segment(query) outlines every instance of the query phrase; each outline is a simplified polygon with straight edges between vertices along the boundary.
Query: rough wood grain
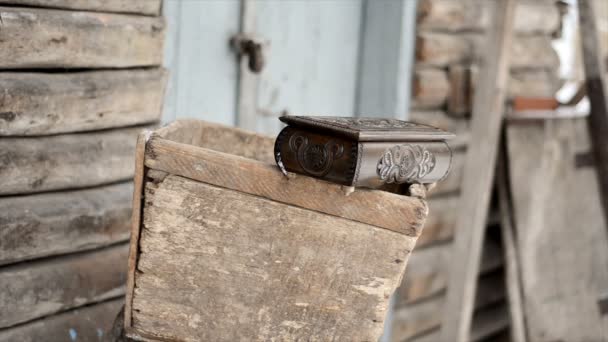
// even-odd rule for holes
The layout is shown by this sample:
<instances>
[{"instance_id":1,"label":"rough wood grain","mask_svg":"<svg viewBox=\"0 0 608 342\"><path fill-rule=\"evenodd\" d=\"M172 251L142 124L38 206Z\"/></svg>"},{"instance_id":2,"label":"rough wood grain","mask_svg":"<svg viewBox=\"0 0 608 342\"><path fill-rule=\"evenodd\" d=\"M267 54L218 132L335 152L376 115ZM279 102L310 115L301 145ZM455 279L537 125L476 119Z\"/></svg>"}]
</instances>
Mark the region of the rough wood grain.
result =
<instances>
[{"instance_id":1,"label":"rough wood grain","mask_svg":"<svg viewBox=\"0 0 608 342\"><path fill-rule=\"evenodd\" d=\"M0 4L6 4L24 6L30 6L54 8L91 11L106 12L127 13L149 15L156 16L160 14L162 0L0 0Z\"/></svg>"},{"instance_id":2,"label":"rough wood grain","mask_svg":"<svg viewBox=\"0 0 608 342\"><path fill-rule=\"evenodd\" d=\"M207 149L170 141L153 134L146 148L145 165L150 168L186 177L207 183L260 196L281 202L377 226L412 236L419 236L428 210L425 202L417 198L397 195L382 191L362 189L358 189L347 196L344 187L302 175L290 174L289 178L283 176L277 166Z\"/></svg>"},{"instance_id":3,"label":"rough wood grain","mask_svg":"<svg viewBox=\"0 0 608 342\"><path fill-rule=\"evenodd\" d=\"M418 249L413 253L409 260L405 276L401 284L396 293L397 296L396 307L402 307L425 299L445 291L452 256L451 249L451 243L429 246L429 247ZM503 265L503 253L500 245L489 240L484 247L483 256L480 268L480 274L485 274L494 271Z\"/></svg>"},{"instance_id":4,"label":"rough wood grain","mask_svg":"<svg viewBox=\"0 0 608 342\"><path fill-rule=\"evenodd\" d=\"M453 64L466 63L475 63L483 58L485 40L482 34L462 34L458 35L426 32L419 32L416 39L416 60L417 64L426 66L443 67ZM551 44L551 37L544 35L535 35L533 36L521 36L513 39L513 43L509 48L512 69L549 69L556 70L559 66L559 59Z\"/></svg>"},{"instance_id":5,"label":"rough wood grain","mask_svg":"<svg viewBox=\"0 0 608 342\"><path fill-rule=\"evenodd\" d=\"M471 140L476 143L468 145L463 175L462 200L455 228L453 259L453 266L450 273L447 289L447 299L441 326L441 341L453 341L464 342L469 340L474 304L474 298L479 270L494 172L506 96L506 87L509 71L509 47L511 46L513 22L515 14L515 0L505 0L494 3L493 22L486 37L485 54L480 72L473 103L473 111L471 123Z\"/></svg>"},{"instance_id":6,"label":"rough wood grain","mask_svg":"<svg viewBox=\"0 0 608 342\"><path fill-rule=\"evenodd\" d=\"M0 68L10 69L29 68L85 68L155 66L161 64L164 24L162 18L114 14L11 7L0 7L0 14L2 18L2 30L0 30Z\"/></svg>"},{"instance_id":7,"label":"rough wood grain","mask_svg":"<svg viewBox=\"0 0 608 342\"><path fill-rule=\"evenodd\" d=\"M409 304L396 310L393 325L393 341L400 341L409 339L415 336L439 327L441 323L441 318L445 305L445 296L442 294L422 302ZM504 279L500 271L495 273L479 278L479 290L476 292L475 305L476 309L484 308L502 301L505 297Z\"/></svg>"},{"instance_id":8,"label":"rough wood grain","mask_svg":"<svg viewBox=\"0 0 608 342\"><path fill-rule=\"evenodd\" d=\"M592 167L575 167L576 154L589 152L590 144L586 123L584 119L552 120L522 125L509 124L507 132L511 185L516 216L517 244L521 259L521 274L526 322L530 340L599 341L608 340L608 326L599 309L598 302L608 291L608 242L605 231L605 223L599 198L597 178Z\"/></svg>"},{"instance_id":9,"label":"rough wood grain","mask_svg":"<svg viewBox=\"0 0 608 342\"><path fill-rule=\"evenodd\" d=\"M435 68L417 67L414 76L414 86L412 96L412 107L414 111L423 112L428 112L442 108L447 105L448 97L452 92L446 70ZM508 97L519 96L548 97L552 97L559 88L560 85L558 77L554 70L512 70L509 79L507 86ZM468 94L474 95L474 89L468 92ZM475 76L473 76L473 87L475 87ZM471 112L470 108L466 111Z\"/></svg>"},{"instance_id":10,"label":"rough wood grain","mask_svg":"<svg viewBox=\"0 0 608 342\"><path fill-rule=\"evenodd\" d=\"M72 310L51 316L42 318L16 327L0 330L0 342L14 342L65 341L106 341L105 338L111 328L113 322L123 303L123 299L116 299Z\"/></svg>"},{"instance_id":11,"label":"rough wood grain","mask_svg":"<svg viewBox=\"0 0 608 342\"><path fill-rule=\"evenodd\" d=\"M415 238L360 223L283 204L236 191L216 187L169 174L161 183L146 183L144 218L133 304L133 329L165 338L187 341L204 340L220 341L255 340L363 340L376 341L380 336L389 296L398 285L409 254L415 243Z\"/></svg>"},{"instance_id":12,"label":"rough wood grain","mask_svg":"<svg viewBox=\"0 0 608 342\"><path fill-rule=\"evenodd\" d=\"M131 205L132 184L131 182L84 190L11 197L0 197L0 265L35 258L89 249L127 240L129 236L129 228Z\"/></svg>"},{"instance_id":13,"label":"rough wood grain","mask_svg":"<svg viewBox=\"0 0 608 342\"><path fill-rule=\"evenodd\" d=\"M19 194L93 186L131 179L133 175L133 166L131 161L133 158L137 134L148 126L85 133L71 134L32 138L0 138L0 195Z\"/></svg>"},{"instance_id":14,"label":"rough wood grain","mask_svg":"<svg viewBox=\"0 0 608 342\"><path fill-rule=\"evenodd\" d=\"M143 70L107 71L56 73L22 73L4 72L0 73L0 135L7 136L41 135L94 130L150 123L160 120L164 91L166 72L160 68Z\"/></svg>"},{"instance_id":15,"label":"rough wood grain","mask_svg":"<svg viewBox=\"0 0 608 342\"><path fill-rule=\"evenodd\" d=\"M35 262L6 267L0 270L0 308L0 327L8 327L44 316L124 294L124 285L126 273L125 263L127 254L127 248L125 244L115 246L92 252L42 260Z\"/></svg>"},{"instance_id":16,"label":"rough wood grain","mask_svg":"<svg viewBox=\"0 0 608 342\"><path fill-rule=\"evenodd\" d=\"M417 27L421 30L428 30L454 33L468 31L480 31L488 28L490 21L490 12L491 6L488 1L480 0L421 0L418 9ZM517 3L514 25L514 30L518 35L529 34L551 34L559 28L561 18L558 8L553 1L524 0Z\"/></svg>"}]
</instances>

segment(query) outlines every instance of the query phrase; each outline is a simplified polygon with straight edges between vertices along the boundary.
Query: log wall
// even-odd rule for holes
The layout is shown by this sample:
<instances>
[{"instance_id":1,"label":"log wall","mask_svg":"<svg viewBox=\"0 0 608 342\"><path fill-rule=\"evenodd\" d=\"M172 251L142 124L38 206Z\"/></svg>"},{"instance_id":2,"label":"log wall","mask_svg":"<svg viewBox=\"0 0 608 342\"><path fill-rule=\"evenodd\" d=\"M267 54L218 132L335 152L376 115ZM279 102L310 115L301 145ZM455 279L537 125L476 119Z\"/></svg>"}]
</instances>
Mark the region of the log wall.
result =
<instances>
[{"instance_id":1,"label":"log wall","mask_svg":"<svg viewBox=\"0 0 608 342\"><path fill-rule=\"evenodd\" d=\"M429 198L429 216L412 257L401 287L397 291L396 306L391 337L391 341L438 341L451 254L451 240L454 234L454 225L458 214L459 194L466 148L469 142L469 120L477 73L484 44L483 35L489 24L491 2L482 0L420 0L418 4L416 54L416 63L413 78L411 120L436 126L457 133L457 138L450 143L454 150L453 168L448 178L437 185ZM508 95L552 96L559 87L558 72L559 60L551 45L552 36L561 26L561 15L554 1L519 0L516 11L515 30L516 35L511 51L511 68L508 89ZM474 341L487 340L505 334L509 324L505 296L503 261L500 234L489 228L484 249L472 335ZM490 212L488 227L496 227L498 218L496 213Z\"/></svg>"},{"instance_id":2,"label":"log wall","mask_svg":"<svg viewBox=\"0 0 608 342\"><path fill-rule=\"evenodd\" d=\"M161 0L0 0L0 341L28 341L103 340L123 303L132 198L135 144L138 132L156 126L160 119L167 73L161 68L164 22L160 14Z\"/></svg>"}]
</instances>

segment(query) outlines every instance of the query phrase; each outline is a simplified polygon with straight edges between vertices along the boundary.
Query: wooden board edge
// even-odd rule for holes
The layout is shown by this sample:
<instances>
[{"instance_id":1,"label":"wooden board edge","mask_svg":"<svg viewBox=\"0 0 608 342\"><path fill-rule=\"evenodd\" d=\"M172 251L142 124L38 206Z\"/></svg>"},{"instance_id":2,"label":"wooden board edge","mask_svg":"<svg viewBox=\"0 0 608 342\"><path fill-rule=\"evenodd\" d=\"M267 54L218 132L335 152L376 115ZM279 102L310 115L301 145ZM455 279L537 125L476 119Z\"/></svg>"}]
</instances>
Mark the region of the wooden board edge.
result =
<instances>
[{"instance_id":1,"label":"wooden board edge","mask_svg":"<svg viewBox=\"0 0 608 342\"><path fill-rule=\"evenodd\" d=\"M150 131L144 131L138 135L135 153L135 169L133 185L133 199L131 225L131 234L129 248L127 278L125 301L124 324L125 329L131 328L132 322L132 307L138 251L142 212L142 198L145 172L144 159L147 140L150 138Z\"/></svg>"},{"instance_id":2,"label":"wooden board edge","mask_svg":"<svg viewBox=\"0 0 608 342\"><path fill-rule=\"evenodd\" d=\"M283 177L279 170L272 165L252 159L195 146L176 142L163 138L154 131L146 147L145 167L221 187L264 197L274 201L355 221L411 237L415 241L421 233L428 213L428 206L424 198L416 196L404 196L384 191L368 189L358 189L350 194L344 186L302 175L291 174L287 177ZM337 201L344 200L330 208L316 201L311 201L294 196L305 191L309 194L315 194L326 199L330 197ZM266 183L264 187L259 187L256 181L241 175L241 170L265 174ZM383 204L381 212L362 211L350 205L355 202L361 203L366 208L381 202ZM377 215L391 215L384 224L378 224ZM192 161L206 161L194 167ZM279 187L282 191L272 191Z\"/></svg>"}]
</instances>

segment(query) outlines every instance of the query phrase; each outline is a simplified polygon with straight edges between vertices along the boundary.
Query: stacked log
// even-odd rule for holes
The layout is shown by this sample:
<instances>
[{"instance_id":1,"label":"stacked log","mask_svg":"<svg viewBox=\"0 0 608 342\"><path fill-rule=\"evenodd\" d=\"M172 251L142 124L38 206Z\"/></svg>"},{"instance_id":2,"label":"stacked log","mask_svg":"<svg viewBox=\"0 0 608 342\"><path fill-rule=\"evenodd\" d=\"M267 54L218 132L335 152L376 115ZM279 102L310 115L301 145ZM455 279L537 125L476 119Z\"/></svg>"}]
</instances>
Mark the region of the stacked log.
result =
<instances>
[{"instance_id":1,"label":"stacked log","mask_svg":"<svg viewBox=\"0 0 608 342\"><path fill-rule=\"evenodd\" d=\"M0 0L0 341L102 340L122 305L126 272L136 137L142 130L154 127L160 120L166 73L161 67L165 23L160 15L161 0Z\"/></svg>"},{"instance_id":2,"label":"stacked log","mask_svg":"<svg viewBox=\"0 0 608 342\"><path fill-rule=\"evenodd\" d=\"M412 255L403 283L398 290L391 337L391 341L437 341L450 267L451 245L458 208L463 165L469 137L469 121L478 65L483 51L483 34L489 23L491 2L480 0L420 0L418 4L416 59L413 83L411 120L436 126L457 133L457 138L450 143L454 151L453 168L447 179L439 183L429 199L429 216L416 250ZM511 69L508 87L509 95L552 96L559 86L558 74L559 60L551 45L552 35L560 28L561 16L557 5L552 1L520 0L516 10L515 30L516 34L511 51ZM497 215L490 212L487 234L475 308L472 336L476 342L506 335L509 324L504 282L503 257L497 226Z\"/></svg>"}]
</instances>

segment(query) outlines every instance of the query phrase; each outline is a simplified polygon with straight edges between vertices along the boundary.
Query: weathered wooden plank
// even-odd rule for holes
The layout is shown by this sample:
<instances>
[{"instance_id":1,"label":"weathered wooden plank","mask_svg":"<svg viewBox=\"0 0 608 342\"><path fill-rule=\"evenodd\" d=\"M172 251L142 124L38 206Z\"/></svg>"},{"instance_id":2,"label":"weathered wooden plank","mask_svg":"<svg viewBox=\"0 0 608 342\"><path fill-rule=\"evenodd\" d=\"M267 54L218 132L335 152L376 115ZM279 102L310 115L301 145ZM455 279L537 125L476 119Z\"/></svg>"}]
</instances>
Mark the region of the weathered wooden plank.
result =
<instances>
[{"instance_id":1,"label":"weathered wooden plank","mask_svg":"<svg viewBox=\"0 0 608 342\"><path fill-rule=\"evenodd\" d=\"M396 307L402 307L427 298L440 293L445 290L452 256L450 243L423 248L416 250L410 258L404 279L401 284L396 293L397 297ZM485 274L494 271L503 265L503 253L500 245L489 240L484 247L483 256L480 268L480 274Z\"/></svg>"},{"instance_id":2,"label":"weathered wooden plank","mask_svg":"<svg viewBox=\"0 0 608 342\"><path fill-rule=\"evenodd\" d=\"M133 185L132 209L131 222L131 237L129 247L127 282L127 289L125 299L125 310L123 311L124 321L124 330L130 328L132 324L132 311L133 293L135 278L135 272L137 263L139 240L142 226L141 223L144 186L145 168L144 163L145 147L146 141L149 137L148 132L139 133L136 146Z\"/></svg>"},{"instance_id":3,"label":"weathered wooden plank","mask_svg":"<svg viewBox=\"0 0 608 342\"><path fill-rule=\"evenodd\" d=\"M157 122L161 118L166 72L162 69L143 70L105 71L66 73L22 73L4 72L0 73L0 99L2 106L0 117L0 135L6 136L15 135L42 135L102 129Z\"/></svg>"},{"instance_id":4,"label":"weathered wooden plank","mask_svg":"<svg viewBox=\"0 0 608 342\"><path fill-rule=\"evenodd\" d=\"M25 264L20 264L0 269L0 304L0 327L8 327L44 316L124 294L124 285L126 273L125 263L127 255L127 244L123 244L96 251L80 254L48 259Z\"/></svg>"},{"instance_id":5,"label":"weathered wooden plank","mask_svg":"<svg viewBox=\"0 0 608 342\"><path fill-rule=\"evenodd\" d=\"M30 138L0 138L0 195L21 194L63 189L70 189L89 186L95 186L108 183L127 180L133 176L132 160L134 152L137 134L141 131L152 126L139 126L139 127L119 129L105 131Z\"/></svg>"},{"instance_id":6,"label":"weathered wooden plank","mask_svg":"<svg viewBox=\"0 0 608 342\"><path fill-rule=\"evenodd\" d=\"M453 257L453 265L451 269L447 289L447 299L441 326L441 341L451 341L464 342L469 340L474 306L474 297L476 289L490 199L492 184L506 96L506 87L509 71L509 50L512 40L512 31L515 12L515 0L505 0L494 3L493 23L486 37L485 53L474 97L471 125L471 141L476 142L467 147L463 179L460 213L456 222Z\"/></svg>"},{"instance_id":7,"label":"weathered wooden plank","mask_svg":"<svg viewBox=\"0 0 608 342\"><path fill-rule=\"evenodd\" d=\"M425 111L427 112L445 107L452 92L446 70L435 68L417 67L415 71L414 80L414 86L412 94L412 108L416 111ZM519 96L548 97L552 97L559 88L559 80L555 71L549 70L512 70L507 85L508 97ZM472 89L466 93L473 95L475 91ZM470 108L466 111L471 112Z\"/></svg>"},{"instance_id":8,"label":"weathered wooden plank","mask_svg":"<svg viewBox=\"0 0 608 342\"><path fill-rule=\"evenodd\" d=\"M342 186L305 176L293 174L288 178L282 175L278 168L274 165L190 145L173 142L153 134L146 148L145 165L150 168L190 178L203 182L260 196L281 202L381 227L412 236L418 236L422 229L422 225L427 212L426 202L418 198L402 196L382 191L363 189L358 189L348 195Z\"/></svg>"},{"instance_id":9,"label":"weathered wooden plank","mask_svg":"<svg viewBox=\"0 0 608 342\"><path fill-rule=\"evenodd\" d=\"M509 124L507 131L511 186L516 216L516 240L521 260L521 275L526 322L530 340L601 341L608 339L606 319L599 308L599 301L608 291L608 241L605 231L606 226L599 198L597 179L593 167L576 167L577 154L589 152L590 145L586 119L556 120L523 124Z\"/></svg>"},{"instance_id":10,"label":"weathered wooden plank","mask_svg":"<svg viewBox=\"0 0 608 342\"><path fill-rule=\"evenodd\" d=\"M426 66L443 67L453 64L469 63L481 60L484 49L484 42L483 35L475 34L462 34L458 35L439 33L419 32L416 41L416 58L417 64ZM559 66L559 58L551 43L551 37L543 35L535 35L531 36L520 36L513 39L513 44L508 48L511 59L511 69L549 69L556 70Z\"/></svg>"},{"instance_id":11,"label":"weathered wooden plank","mask_svg":"<svg viewBox=\"0 0 608 342\"><path fill-rule=\"evenodd\" d=\"M11 7L0 7L2 18L2 29L0 33L1 48L0 53L0 68L12 69L27 68L72 68L127 67L160 65L162 60L162 51L164 24L162 18L114 14Z\"/></svg>"},{"instance_id":12,"label":"weathered wooden plank","mask_svg":"<svg viewBox=\"0 0 608 342\"><path fill-rule=\"evenodd\" d=\"M393 341L400 341L409 339L415 336L439 327L441 323L441 318L445 305L445 296L442 294L422 302L409 304L396 310L393 325ZM479 290L476 292L475 305L476 309L484 308L502 301L505 297L504 280L501 271L479 278Z\"/></svg>"},{"instance_id":13,"label":"weathered wooden plank","mask_svg":"<svg viewBox=\"0 0 608 342\"><path fill-rule=\"evenodd\" d=\"M22 6L30 6L77 10L123 13L139 14L156 16L160 14L162 0L0 0L0 4L6 4Z\"/></svg>"},{"instance_id":14,"label":"weathered wooden plank","mask_svg":"<svg viewBox=\"0 0 608 342\"><path fill-rule=\"evenodd\" d=\"M129 221L131 209L130 199L133 185L129 182L120 184L84 190L10 197L0 197L0 244L0 265L24 260L94 248L129 239Z\"/></svg>"},{"instance_id":15,"label":"weathered wooden plank","mask_svg":"<svg viewBox=\"0 0 608 342\"><path fill-rule=\"evenodd\" d=\"M0 342L14 342L65 341L104 341L110 330L113 322L123 303L123 299L116 299L72 310L48 317L43 318L21 325L11 328L0 330Z\"/></svg>"},{"instance_id":16,"label":"weathered wooden plank","mask_svg":"<svg viewBox=\"0 0 608 342\"><path fill-rule=\"evenodd\" d=\"M381 333L389 296L398 285L409 254L415 243L415 238L372 226L275 202L263 198L170 175L160 182L146 184L145 203L133 303L133 327L137 332L150 333L163 338L183 340L236 341L249 339L314 340L377 340Z\"/></svg>"},{"instance_id":17,"label":"weathered wooden plank","mask_svg":"<svg viewBox=\"0 0 608 342\"><path fill-rule=\"evenodd\" d=\"M478 0L421 0L419 4L417 25L420 30L438 31L455 33L465 31L480 31L486 29L490 23L491 7L488 1ZM543 34L550 35L560 27L561 16L557 7L553 1L526 0L518 2L515 15L514 30L518 35L537 34Z\"/></svg>"}]
</instances>

